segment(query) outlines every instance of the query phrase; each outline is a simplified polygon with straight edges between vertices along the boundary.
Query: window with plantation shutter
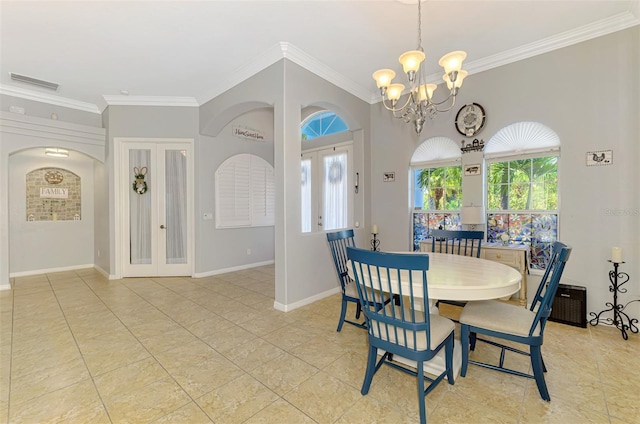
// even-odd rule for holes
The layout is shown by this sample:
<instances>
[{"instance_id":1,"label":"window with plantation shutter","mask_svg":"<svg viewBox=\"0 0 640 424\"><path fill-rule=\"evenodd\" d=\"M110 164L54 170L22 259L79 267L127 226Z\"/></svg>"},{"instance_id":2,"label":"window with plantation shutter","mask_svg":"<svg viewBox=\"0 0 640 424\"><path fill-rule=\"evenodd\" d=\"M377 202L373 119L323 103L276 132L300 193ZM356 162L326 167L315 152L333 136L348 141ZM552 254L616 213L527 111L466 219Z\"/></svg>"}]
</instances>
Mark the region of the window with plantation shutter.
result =
<instances>
[{"instance_id":1,"label":"window with plantation shutter","mask_svg":"<svg viewBox=\"0 0 640 424\"><path fill-rule=\"evenodd\" d=\"M269 163L259 157L253 156L251 165L252 219L252 225L257 226L265 226L274 225L275 217L274 169Z\"/></svg>"},{"instance_id":2,"label":"window with plantation shutter","mask_svg":"<svg viewBox=\"0 0 640 424\"><path fill-rule=\"evenodd\" d=\"M275 210L274 176L273 167L263 159L257 156L249 154L240 154L232 157L223 162L215 173L216 199L216 228L223 228L274 225Z\"/></svg>"}]
</instances>

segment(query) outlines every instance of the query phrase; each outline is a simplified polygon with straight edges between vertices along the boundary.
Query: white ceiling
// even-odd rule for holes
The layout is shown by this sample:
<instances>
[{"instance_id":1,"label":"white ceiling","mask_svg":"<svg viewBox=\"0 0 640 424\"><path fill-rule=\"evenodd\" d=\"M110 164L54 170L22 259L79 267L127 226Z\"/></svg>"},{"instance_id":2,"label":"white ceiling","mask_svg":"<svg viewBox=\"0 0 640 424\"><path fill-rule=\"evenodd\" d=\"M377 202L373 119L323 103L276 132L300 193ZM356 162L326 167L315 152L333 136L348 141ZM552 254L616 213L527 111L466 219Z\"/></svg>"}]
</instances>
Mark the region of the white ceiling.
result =
<instances>
[{"instance_id":1,"label":"white ceiling","mask_svg":"<svg viewBox=\"0 0 640 424\"><path fill-rule=\"evenodd\" d=\"M2 1L0 5L0 93L45 101L99 113L109 104L168 102L174 104L200 105L285 56L366 101L374 102L377 92L371 73L379 68L391 67L402 77L397 58L402 52L417 48L417 0L395 0L185 1ZM427 73L435 80L442 72L437 63L440 56L452 50L465 50L468 54L464 67L470 74L639 24L639 0L534 0L484 1L430 0L423 2L423 46L427 56ZM61 87L55 92L9 80L10 72L59 83ZM129 91L129 96L122 96L121 90Z\"/></svg>"}]
</instances>

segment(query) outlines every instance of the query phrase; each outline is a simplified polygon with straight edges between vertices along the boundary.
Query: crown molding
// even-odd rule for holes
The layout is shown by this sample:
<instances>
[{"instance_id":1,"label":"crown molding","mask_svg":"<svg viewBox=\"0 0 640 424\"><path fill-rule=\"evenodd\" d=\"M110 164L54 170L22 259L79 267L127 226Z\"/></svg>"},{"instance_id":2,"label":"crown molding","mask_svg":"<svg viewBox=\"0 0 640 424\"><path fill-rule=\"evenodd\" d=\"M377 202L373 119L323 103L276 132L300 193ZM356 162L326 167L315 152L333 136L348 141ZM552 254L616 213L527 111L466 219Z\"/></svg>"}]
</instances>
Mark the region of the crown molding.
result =
<instances>
[{"instance_id":1,"label":"crown molding","mask_svg":"<svg viewBox=\"0 0 640 424\"><path fill-rule=\"evenodd\" d=\"M283 56L279 45L275 45L252 58L250 62L234 70L225 78L221 78L216 86L204 91L202 95L197 97L197 101L201 105L207 102L246 80L282 59Z\"/></svg>"},{"instance_id":2,"label":"crown molding","mask_svg":"<svg viewBox=\"0 0 640 424\"><path fill-rule=\"evenodd\" d=\"M470 75L546 53L629 28L640 24L640 20L630 12L624 12L617 15L552 36L526 45L477 60L469 63L467 69Z\"/></svg>"},{"instance_id":3,"label":"crown molding","mask_svg":"<svg viewBox=\"0 0 640 424\"><path fill-rule=\"evenodd\" d=\"M307 53L290 43L280 42L283 57L290 60L295 63L325 80L348 92L366 102L371 103L371 93L368 89L346 77Z\"/></svg>"},{"instance_id":4,"label":"crown molding","mask_svg":"<svg viewBox=\"0 0 640 424\"><path fill-rule=\"evenodd\" d=\"M377 90L371 91L341 74L312 56L288 42L280 42L252 59L249 63L231 72L227 78L223 78L214 88L204 91L202 95L197 97L143 96L103 95L104 104L98 105L79 101L45 93L0 84L0 94L46 103L98 114L108 105L167 106L198 107L284 58L290 60L305 69L368 103L373 104L380 102L381 98ZM630 9L626 12L538 41L484 58L469 62L465 67L470 75L508 64L622 30L635 26L640 24L639 3L631 2ZM439 84L443 83L440 73L427 75L427 82Z\"/></svg>"},{"instance_id":5,"label":"crown molding","mask_svg":"<svg viewBox=\"0 0 640 424\"><path fill-rule=\"evenodd\" d=\"M163 96L139 96L117 95L104 95L102 96L108 106L116 105L121 106L121 105L130 106L165 106L188 107L199 107L200 105L195 98L191 97Z\"/></svg>"},{"instance_id":6,"label":"crown molding","mask_svg":"<svg viewBox=\"0 0 640 424\"><path fill-rule=\"evenodd\" d=\"M25 99L69 108L97 114L101 114L101 112L95 104L70 99L63 97L20 88L4 84L0 84L0 94L21 98Z\"/></svg>"},{"instance_id":7,"label":"crown molding","mask_svg":"<svg viewBox=\"0 0 640 424\"><path fill-rule=\"evenodd\" d=\"M532 57L599 37L639 25L640 19L630 10L596 22L580 27L513 49L509 50L467 63L465 68L470 75L485 71ZM443 84L442 76L440 72L426 76L427 83ZM370 103L378 103L382 100L380 94L376 91L371 94Z\"/></svg>"}]
</instances>

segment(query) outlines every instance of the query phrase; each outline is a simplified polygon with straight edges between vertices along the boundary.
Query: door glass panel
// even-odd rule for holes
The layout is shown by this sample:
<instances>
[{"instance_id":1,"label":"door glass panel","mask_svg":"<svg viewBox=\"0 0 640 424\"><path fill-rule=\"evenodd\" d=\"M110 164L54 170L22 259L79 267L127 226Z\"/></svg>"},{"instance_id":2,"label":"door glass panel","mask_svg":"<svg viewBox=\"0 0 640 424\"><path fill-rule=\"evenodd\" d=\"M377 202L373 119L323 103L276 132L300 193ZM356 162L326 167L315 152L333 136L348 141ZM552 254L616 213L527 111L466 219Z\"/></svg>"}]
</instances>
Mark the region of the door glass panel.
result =
<instances>
[{"instance_id":1,"label":"door glass panel","mask_svg":"<svg viewBox=\"0 0 640 424\"><path fill-rule=\"evenodd\" d=\"M303 233L311 232L312 208L312 190L311 159L303 159L301 163L301 224L302 228L301 229Z\"/></svg>"},{"instance_id":2,"label":"door glass panel","mask_svg":"<svg viewBox=\"0 0 640 424\"><path fill-rule=\"evenodd\" d=\"M323 195L322 193L323 204L322 213L324 230L331 230L345 228L347 227L348 214L347 201L348 197L347 184L347 159L348 157L346 152L341 152L324 156L323 161Z\"/></svg>"},{"instance_id":3,"label":"door glass panel","mask_svg":"<svg viewBox=\"0 0 640 424\"><path fill-rule=\"evenodd\" d=\"M132 177L133 183L129 192L129 200L130 208L129 214L130 236L130 264L152 264L151 223L151 195L150 190L154 189L148 184L152 177L150 163L151 151L144 149L131 149L129 152L129 167Z\"/></svg>"},{"instance_id":4,"label":"door glass panel","mask_svg":"<svg viewBox=\"0 0 640 424\"><path fill-rule=\"evenodd\" d=\"M165 156L165 170L166 192L165 196L166 236L166 264L183 264L187 263L187 187L186 183L187 173L187 159L185 150L167 150Z\"/></svg>"}]
</instances>

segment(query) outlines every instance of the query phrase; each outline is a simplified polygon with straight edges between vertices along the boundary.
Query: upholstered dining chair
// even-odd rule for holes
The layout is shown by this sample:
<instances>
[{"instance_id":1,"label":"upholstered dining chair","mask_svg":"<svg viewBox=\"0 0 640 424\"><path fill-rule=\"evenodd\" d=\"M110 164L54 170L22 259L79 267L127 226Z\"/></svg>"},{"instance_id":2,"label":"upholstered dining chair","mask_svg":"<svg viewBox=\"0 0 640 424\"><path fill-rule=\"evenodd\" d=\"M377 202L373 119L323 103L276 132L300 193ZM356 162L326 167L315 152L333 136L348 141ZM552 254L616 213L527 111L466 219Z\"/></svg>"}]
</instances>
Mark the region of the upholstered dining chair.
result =
<instances>
[{"instance_id":1,"label":"upholstered dining chair","mask_svg":"<svg viewBox=\"0 0 640 424\"><path fill-rule=\"evenodd\" d=\"M572 248L560 242L554 242L552 256L538 288L530 309L526 309L519 306L502 302L496 300L472 302L468 302L460 315L462 354L461 376L465 377L469 363L523 377L535 379L541 398L550 402L550 396L545 382L544 373L546 369L541 353L544 331L547 320L550 315L554 298L566 263L569 259ZM469 350L475 350L476 341L481 341L499 347L501 351L498 365L495 365L469 360ZM504 367L505 352L506 350L530 357L533 374L528 374ZM524 351L498 342L477 337L478 334L513 342L529 346L529 352Z\"/></svg>"},{"instance_id":2,"label":"upholstered dining chair","mask_svg":"<svg viewBox=\"0 0 640 424\"><path fill-rule=\"evenodd\" d=\"M352 266L358 293L367 325L369 347L366 371L361 393L366 396L376 372L385 364L416 377L420 412L420 423L426 423L425 396L441 382L446 375L449 384L454 384L453 365L454 332L455 324L447 318L429 313L429 306L427 274L429 267L429 258L427 254L395 253L378 252L348 247L347 254ZM443 347L445 351L445 370L434 379L424 374L423 363L432 359ZM388 303L382 308L377 307L382 292L401 300L397 303ZM398 356L416 362L416 369L406 367L395 361L391 361L391 356ZM378 349L384 350L381 360L377 360ZM425 379L429 384L425 389Z\"/></svg>"},{"instance_id":3,"label":"upholstered dining chair","mask_svg":"<svg viewBox=\"0 0 640 424\"><path fill-rule=\"evenodd\" d=\"M355 285L347 274L347 247L355 247L354 231L351 229L328 233L326 234L341 288L342 296L342 304L340 317L336 332L340 332L345 321L346 322L359 328L366 328L365 324L352 321L346 319L346 314L349 302L355 303L356 307L355 320L360 319L361 311L361 307ZM389 303L389 298L385 298L377 307L381 308L385 302Z\"/></svg>"},{"instance_id":4,"label":"upholstered dining chair","mask_svg":"<svg viewBox=\"0 0 640 424\"><path fill-rule=\"evenodd\" d=\"M479 259L481 251L481 245L484 235L484 231L467 231L445 230L431 229L432 243L432 252L436 252L475 257ZM441 314L450 318L457 322L460 314L466 302L446 300L439 300L436 304L439 309Z\"/></svg>"}]
</instances>

